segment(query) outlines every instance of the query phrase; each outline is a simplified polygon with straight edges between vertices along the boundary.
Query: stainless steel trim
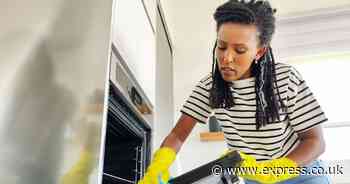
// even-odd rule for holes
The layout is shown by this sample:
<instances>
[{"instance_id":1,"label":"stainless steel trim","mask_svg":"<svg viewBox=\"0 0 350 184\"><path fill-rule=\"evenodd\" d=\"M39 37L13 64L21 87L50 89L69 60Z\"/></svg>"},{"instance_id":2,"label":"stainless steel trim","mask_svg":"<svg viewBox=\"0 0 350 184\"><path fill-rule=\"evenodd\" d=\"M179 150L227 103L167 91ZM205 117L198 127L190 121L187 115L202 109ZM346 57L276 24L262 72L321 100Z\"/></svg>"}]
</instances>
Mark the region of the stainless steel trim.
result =
<instances>
[{"instance_id":1,"label":"stainless steel trim","mask_svg":"<svg viewBox=\"0 0 350 184\"><path fill-rule=\"evenodd\" d=\"M143 120L148 123L149 126L152 127L154 110L153 111L153 106L148 98L145 94L135 78L132 74L130 70L123 59L114 45L113 43L112 46L112 52L113 56L112 55L111 58L111 74L110 78L113 83L123 95L129 102L130 105L139 118ZM117 75L113 72L115 72L117 68L121 69L128 79L132 86L136 88L137 92L140 94L146 105L149 109L150 110L150 114L148 115L142 114L138 108L131 102L129 96L128 89L126 89L122 86L120 84L117 80L114 75ZM116 57L117 61L118 62L113 62L113 57L114 55Z\"/></svg>"}]
</instances>

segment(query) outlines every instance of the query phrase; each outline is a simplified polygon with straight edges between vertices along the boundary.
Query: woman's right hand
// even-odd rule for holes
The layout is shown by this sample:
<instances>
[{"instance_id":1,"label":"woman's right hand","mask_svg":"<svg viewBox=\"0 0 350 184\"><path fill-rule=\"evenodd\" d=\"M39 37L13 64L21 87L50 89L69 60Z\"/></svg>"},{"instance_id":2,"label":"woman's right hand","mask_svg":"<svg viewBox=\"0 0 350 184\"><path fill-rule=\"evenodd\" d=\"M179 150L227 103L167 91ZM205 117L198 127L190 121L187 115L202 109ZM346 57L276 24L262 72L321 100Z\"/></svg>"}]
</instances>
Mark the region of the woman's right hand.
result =
<instances>
[{"instance_id":1,"label":"woman's right hand","mask_svg":"<svg viewBox=\"0 0 350 184\"><path fill-rule=\"evenodd\" d=\"M180 148L190 133L197 122L197 120L189 116L182 114L176 125L172 130L170 134L166 137L162 144L160 149L158 149L154 155L153 159L144 176L137 184L160 184L160 182L164 183L168 183L170 176L168 170L170 166L174 161L176 157L176 153Z\"/></svg>"},{"instance_id":2,"label":"woman's right hand","mask_svg":"<svg viewBox=\"0 0 350 184\"><path fill-rule=\"evenodd\" d=\"M146 173L143 178L143 179L138 182L138 184L160 184L160 182L164 183L168 183L170 176L168 169L174 161L176 157L176 152L172 148L166 147L162 147L155 152L154 157L150 165L147 169Z\"/></svg>"}]
</instances>

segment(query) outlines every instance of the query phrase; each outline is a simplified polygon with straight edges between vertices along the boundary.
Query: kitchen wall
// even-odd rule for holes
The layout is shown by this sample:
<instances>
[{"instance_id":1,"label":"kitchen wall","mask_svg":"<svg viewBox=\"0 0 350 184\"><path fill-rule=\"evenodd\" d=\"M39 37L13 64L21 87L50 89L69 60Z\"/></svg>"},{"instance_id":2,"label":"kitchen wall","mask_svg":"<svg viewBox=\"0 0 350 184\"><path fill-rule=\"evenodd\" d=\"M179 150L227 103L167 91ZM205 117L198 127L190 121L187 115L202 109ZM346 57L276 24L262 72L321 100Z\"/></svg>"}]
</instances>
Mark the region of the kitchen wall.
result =
<instances>
[{"instance_id":1,"label":"kitchen wall","mask_svg":"<svg viewBox=\"0 0 350 184\"><path fill-rule=\"evenodd\" d=\"M343 145L347 145L348 137L348 133L350 130L350 121L348 117L348 105L350 102L348 95L350 92L350 86L341 84L347 83L349 76L347 70L350 66L349 59L350 61L350 52L334 52L330 54L324 54L305 57L289 57L286 61L296 67L308 84L308 85L318 100L325 113L329 120L328 122L323 125L324 136L326 143L326 149L325 153L321 155L321 159L325 160L331 168L332 167L341 166L344 174L331 175L333 183L347 183L350 179L349 175L350 171L350 151Z\"/></svg>"}]
</instances>

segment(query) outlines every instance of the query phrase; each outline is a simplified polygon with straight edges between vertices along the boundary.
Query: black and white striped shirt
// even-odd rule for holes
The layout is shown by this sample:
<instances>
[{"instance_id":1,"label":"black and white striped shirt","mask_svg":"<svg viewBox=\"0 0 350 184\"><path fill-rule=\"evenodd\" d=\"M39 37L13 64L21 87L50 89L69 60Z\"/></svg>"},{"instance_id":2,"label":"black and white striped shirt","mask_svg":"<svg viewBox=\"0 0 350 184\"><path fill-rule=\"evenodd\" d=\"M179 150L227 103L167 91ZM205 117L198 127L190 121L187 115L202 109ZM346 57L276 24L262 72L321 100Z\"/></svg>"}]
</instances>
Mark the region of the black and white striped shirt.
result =
<instances>
[{"instance_id":1,"label":"black and white striped shirt","mask_svg":"<svg viewBox=\"0 0 350 184\"><path fill-rule=\"evenodd\" d=\"M253 156L259 161L264 160L268 160L285 156L297 146L300 140L297 134L307 130L328 120L327 119L317 101L301 76L296 69L287 64L281 63L276 64L277 83L282 99L288 107L287 114L282 112L281 119L282 121L267 125L257 130L255 121L256 105L255 80L254 77L231 82L233 83L231 89L235 104L232 108L228 109L219 108L213 110L209 105L209 92L211 88L212 81L211 74L204 77L197 85L183 106L181 112L190 116L202 123L206 123L209 116L213 113L219 122L225 135L225 139L230 149L239 150L245 153Z\"/></svg>"}]
</instances>

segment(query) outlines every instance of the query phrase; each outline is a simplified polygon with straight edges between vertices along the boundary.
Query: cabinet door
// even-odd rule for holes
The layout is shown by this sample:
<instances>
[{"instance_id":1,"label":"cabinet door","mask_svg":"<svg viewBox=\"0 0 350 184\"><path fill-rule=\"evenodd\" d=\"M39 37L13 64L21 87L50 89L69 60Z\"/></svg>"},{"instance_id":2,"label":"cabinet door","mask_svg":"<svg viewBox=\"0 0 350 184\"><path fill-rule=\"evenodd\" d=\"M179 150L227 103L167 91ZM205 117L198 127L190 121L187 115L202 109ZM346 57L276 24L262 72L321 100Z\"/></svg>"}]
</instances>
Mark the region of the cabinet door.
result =
<instances>
[{"instance_id":1,"label":"cabinet door","mask_svg":"<svg viewBox=\"0 0 350 184\"><path fill-rule=\"evenodd\" d=\"M168 40L169 38L165 28L166 22L163 21L159 10L162 10L159 8L157 12L157 41L156 67L156 94L155 117L154 132L155 138L155 148L159 147L159 146L162 141L170 132L174 122L173 93L173 61L171 48L170 44Z\"/></svg>"},{"instance_id":2,"label":"cabinet door","mask_svg":"<svg viewBox=\"0 0 350 184\"><path fill-rule=\"evenodd\" d=\"M113 42L138 82L151 102L153 105L155 101L155 36L153 31L148 13L145 8L144 3L140 0L117 0L114 2L113 15L112 38Z\"/></svg>"}]
</instances>

